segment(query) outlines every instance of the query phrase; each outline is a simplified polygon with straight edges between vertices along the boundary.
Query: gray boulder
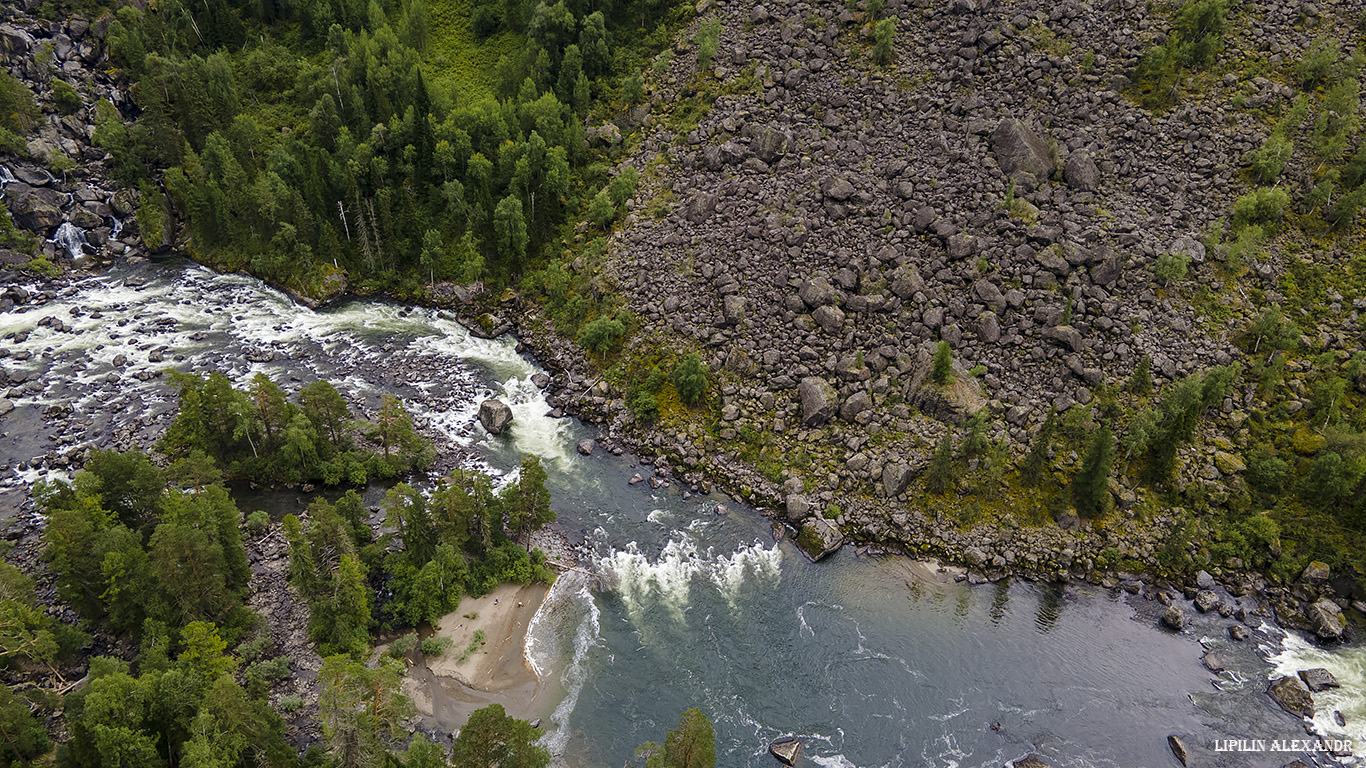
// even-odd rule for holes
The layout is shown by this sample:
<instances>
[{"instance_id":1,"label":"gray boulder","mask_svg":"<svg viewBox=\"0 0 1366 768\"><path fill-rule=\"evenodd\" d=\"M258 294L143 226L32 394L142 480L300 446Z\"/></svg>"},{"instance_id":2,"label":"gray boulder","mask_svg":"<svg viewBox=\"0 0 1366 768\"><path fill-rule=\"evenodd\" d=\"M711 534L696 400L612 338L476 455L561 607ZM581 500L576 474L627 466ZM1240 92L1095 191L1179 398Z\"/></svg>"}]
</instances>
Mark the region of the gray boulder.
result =
<instances>
[{"instance_id":1,"label":"gray boulder","mask_svg":"<svg viewBox=\"0 0 1366 768\"><path fill-rule=\"evenodd\" d=\"M513 418L513 413L508 405L496 399L487 399L480 404L478 418L482 426L493 435L501 435Z\"/></svg>"},{"instance_id":2,"label":"gray boulder","mask_svg":"<svg viewBox=\"0 0 1366 768\"><path fill-rule=\"evenodd\" d=\"M1100 180L1099 170L1089 153L1083 150L1071 153L1064 167L1064 179L1069 186L1080 191L1094 192L1098 189Z\"/></svg>"},{"instance_id":3,"label":"gray boulder","mask_svg":"<svg viewBox=\"0 0 1366 768\"><path fill-rule=\"evenodd\" d=\"M1194 604L1197 610L1201 613L1206 613L1218 606L1220 601L1216 593L1210 590L1201 590L1195 595Z\"/></svg>"},{"instance_id":4,"label":"gray boulder","mask_svg":"<svg viewBox=\"0 0 1366 768\"><path fill-rule=\"evenodd\" d=\"M799 523L807 518L813 512L813 506L805 497L800 494L789 494L786 498L785 509L786 507L786 516L789 521L795 523Z\"/></svg>"},{"instance_id":5,"label":"gray boulder","mask_svg":"<svg viewBox=\"0 0 1366 768\"><path fill-rule=\"evenodd\" d=\"M1184 629L1186 622L1186 617L1179 605L1171 604L1161 617L1161 623L1168 628L1178 632Z\"/></svg>"},{"instance_id":6,"label":"gray boulder","mask_svg":"<svg viewBox=\"0 0 1366 768\"><path fill-rule=\"evenodd\" d=\"M705 221L714 213L718 199L715 194L700 192L691 197L685 204L684 216L690 223L699 224Z\"/></svg>"},{"instance_id":7,"label":"gray boulder","mask_svg":"<svg viewBox=\"0 0 1366 768\"><path fill-rule=\"evenodd\" d=\"M814 322L828 333L837 333L842 329L845 319L845 313L837 307L832 305L824 305L815 309L811 315Z\"/></svg>"},{"instance_id":8,"label":"gray boulder","mask_svg":"<svg viewBox=\"0 0 1366 768\"><path fill-rule=\"evenodd\" d=\"M1078 352L1082 351L1084 345L1081 333L1075 328L1069 325L1064 325L1047 329L1045 332L1046 337L1067 347L1073 352Z\"/></svg>"},{"instance_id":9,"label":"gray boulder","mask_svg":"<svg viewBox=\"0 0 1366 768\"><path fill-rule=\"evenodd\" d=\"M884 490L889 498L895 498L907 489L912 473L910 467L903 463L889 464L884 465L882 476Z\"/></svg>"},{"instance_id":10,"label":"gray boulder","mask_svg":"<svg viewBox=\"0 0 1366 768\"><path fill-rule=\"evenodd\" d=\"M846 399L839 409L840 416L843 420L851 422L861 413L872 408L872 401L868 392L861 390L856 392Z\"/></svg>"},{"instance_id":11,"label":"gray boulder","mask_svg":"<svg viewBox=\"0 0 1366 768\"><path fill-rule=\"evenodd\" d=\"M1345 618L1340 608L1332 601L1325 598L1313 603L1304 611L1310 626L1321 640L1328 641L1340 641L1346 627Z\"/></svg>"},{"instance_id":12,"label":"gray boulder","mask_svg":"<svg viewBox=\"0 0 1366 768\"><path fill-rule=\"evenodd\" d=\"M722 306L723 317L727 325L736 325L740 323L744 316L746 305L746 300L742 297L734 294L724 296Z\"/></svg>"},{"instance_id":13,"label":"gray boulder","mask_svg":"<svg viewBox=\"0 0 1366 768\"><path fill-rule=\"evenodd\" d=\"M833 521L828 520L821 517L811 517L803 525L798 535L796 543L801 550L814 561L819 561L841 547L845 538Z\"/></svg>"},{"instance_id":14,"label":"gray boulder","mask_svg":"<svg viewBox=\"0 0 1366 768\"><path fill-rule=\"evenodd\" d=\"M807 377L802 380L798 387L798 396L802 406L803 424L809 427L821 426L830 420L834 416L836 409L836 393L833 387L823 379L816 377Z\"/></svg>"},{"instance_id":15,"label":"gray boulder","mask_svg":"<svg viewBox=\"0 0 1366 768\"><path fill-rule=\"evenodd\" d=\"M1188 765L1188 749L1180 737L1176 735L1168 735L1168 744L1173 754L1183 766Z\"/></svg>"},{"instance_id":16,"label":"gray boulder","mask_svg":"<svg viewBox=\"0 0 1366 768\"><path fill-rule=\"evenodd\" d=\"M912 263L900 266L893 274L890 289L896 296L902 299L906 299L912 296L917 292L922 292L926 291L926 285L917 268Z\"/></svg>"},{"instance_id":17,"label":"gray boulder","mask_svg":"<svg viewBox=\"0 0 1366 768\"><path fill-rule=\"evenodd\" d=\"M999 166L1008 177L1018 172L1029 173L1041 178L1051 175L1055 168L1051 152L1047 144L1031 129L1018 119L1009 118L1002 121L992 134L991 145Z\"/></svg>"},{"instance_id":18,"label":"gray boulder","mask_svg":"<svg viewBox=\"0 0 1366 768\"><path fill-rule=\"evenodd\" d=\"M1301 581L1317 583L1327 581L1331 575L1331 570L1330 566L1320 561L1312 561L1305 569L1300 578Z\"/></svg>"},{"instance_id":19,"label":"gray boulder","mask_svg":"<svg viewBox=\"0 0 1366 768\"><path fill-rule=\"evenodd\" d=\"M1312 717L1314 713L1314 707L1311 693L1303 681L1297 676L1284 676L1271 681L1267 690L1267 695L1287 713L1302 718Z\"/></svg>"},{"instance_id":20,"label":"gray boulder","mask_svg":"<svg viewBox=\"0 0 1366 768\"><path fill-rule=\"evenodd\" d=\"M787 134L771 126L767 126L758 130L754 135L752 146L757 156L766 163L770 164L779 159L786 153L790 140Z\"/></svg>"},{"instance_id":21,"label":"gray boulder","mask_svg":"<svg viewBox=\"0 0 1366 768\"><path fill-rule=\"evenodd\" d=\"M1247 627L1241 624L1234 624L1229 627L1228 632L1231 639L1238 642L1245 641L1250 636L1250 632Z\"/></svg>"},{"instance_id":22,"label":"gray boulder","mask_svg":"<svg viewBox=\"0 0 1366 768\"><path fill-rule=\"evenodd\" d=\"M825 278L815 277L802 283L799 289L799 295L802 301L809 307L813 308L834 303L839 295Z\"/></svg>"},{"instance_id":23,"label":"gray boulder","mask_svg":"<svg viewBox=\"0 0 1366 768\"><path fill-rule=\"evenodd\" d=\"M22 227L31 231L46 234L61 224L64 218L61 212L61 206L66 196L56 190L45 188L32 188L25 185L15 185L18 189L6 190L5 197L15 222Z\"/></svg>"},{"instance_id":24,"label":"gray boulder","mask_svg":"<svg viewBox=\"0 0 1366 768\"><path fill-rule=\"evenodd\" d=\"M792 766L797 758L801 747L801 740L794 738L777 740L769 745L769 753L785 765Z\"/></svg>"},{"instance_id":25,"label":"gray boulder","mask_svg":"<svg viewBox=\"0 0 1366 768\"><path fill-rule=\"evenodd\" d=\"M1297 674L1311 692L1318 692L1332 688L1339 688L1340 684L1333 674L1324 668L1314 668L1305 670L1300 670Z\"/></svg>"},{"instance_id":26,"label":"gray boulder","mask_svg":"<svg viewBox=\"0 0 1366 768\"><path fill-rule=\"evenodd\" d=\"M822 181L821 186L822 193L829 199L839 202L844 202L853 196L856 190L848 180L841 177L828 177Z\"/></svg>"},{"instance_id":27,"label":"gray boulder","mask_svg":"<svg viewBox=\"0 0 1366 768\"><path fill-rule=\"evenodd\" d=\"M582 455L588 456L594 453L596 446L596 442L590 438L586 438L578 441L577 446L577 451Z\"/></svg>"}]
</instances>

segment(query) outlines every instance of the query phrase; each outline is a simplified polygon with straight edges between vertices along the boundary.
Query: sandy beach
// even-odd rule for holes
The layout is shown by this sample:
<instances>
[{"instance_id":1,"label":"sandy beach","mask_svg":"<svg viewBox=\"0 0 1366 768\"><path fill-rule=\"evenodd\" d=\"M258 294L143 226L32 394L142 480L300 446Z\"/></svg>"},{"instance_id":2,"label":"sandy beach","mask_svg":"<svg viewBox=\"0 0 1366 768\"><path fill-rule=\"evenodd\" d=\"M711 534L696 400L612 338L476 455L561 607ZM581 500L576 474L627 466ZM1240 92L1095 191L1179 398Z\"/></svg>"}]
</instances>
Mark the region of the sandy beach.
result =
<instances>
[{"instance_id":1,"label":"sandy beach","mask_svg":"<svg viewBox=\"0 0 1366 768\"><path fill-rule=\"evenodd\" d=\"M420 711L442 729L455 731L476 710L494 703L501 704L510 716L531 719L545 716L549 707L540 705L545 687L525 659L525 639L531 620L548 592L548 586L505 584L481 598L464 597L457 610L441 618L432 636L450 638L452 643L442 657L424 659L420 653L413 654L419 660L410 670L403 687ZM484 632L484 643L464 661L457 661L479 629Z\"/></svg>"}]
</instances>

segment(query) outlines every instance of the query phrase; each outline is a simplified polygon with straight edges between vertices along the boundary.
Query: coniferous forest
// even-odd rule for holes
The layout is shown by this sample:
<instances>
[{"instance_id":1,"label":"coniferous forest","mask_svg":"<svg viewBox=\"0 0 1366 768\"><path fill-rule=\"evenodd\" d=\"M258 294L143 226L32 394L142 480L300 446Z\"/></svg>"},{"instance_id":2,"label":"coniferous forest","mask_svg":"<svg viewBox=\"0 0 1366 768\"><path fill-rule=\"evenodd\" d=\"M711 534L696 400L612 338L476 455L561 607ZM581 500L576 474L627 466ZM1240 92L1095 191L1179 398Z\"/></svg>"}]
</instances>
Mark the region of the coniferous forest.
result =
<instances>
[{"instance_id":1,"label":"coniferous forest","mask_svg":"<svg viewBox=\"0 0 1366 768\"><path fill-rule=\"evenodd\" d=\"M222 267L245 268L276 283L312 295L333 295L345 286L411 291L436 281L509 281L556 235L569 213L596 202L594 216L610 220L631 192L612 180L584 142L584 122L591 112L640 100L641 56L662 46L684 12L665 0L631 3L543 2L488 0L474 4L344 0L182 3L175 0L140 9L122 6L108 32L111 61L131 79L128 102L99 104L96 143L113 155L112 175L142 190L137 219L148 244L169 240L174 216L188 222L189 249L197 258Z\"/></svg>"}]
</instances>

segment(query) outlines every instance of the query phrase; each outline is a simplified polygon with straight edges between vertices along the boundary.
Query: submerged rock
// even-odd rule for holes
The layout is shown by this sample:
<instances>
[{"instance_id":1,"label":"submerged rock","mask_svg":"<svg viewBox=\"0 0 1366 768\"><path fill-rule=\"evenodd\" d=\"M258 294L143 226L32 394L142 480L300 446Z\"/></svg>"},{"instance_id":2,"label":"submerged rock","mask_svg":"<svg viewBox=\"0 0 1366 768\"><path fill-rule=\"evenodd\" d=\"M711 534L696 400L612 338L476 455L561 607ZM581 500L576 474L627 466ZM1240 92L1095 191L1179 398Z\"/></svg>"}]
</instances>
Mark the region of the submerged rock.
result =
<instances>
[{"instance_id":1,"label":"submerged rock","mask_svg":"<svg viewBox=\"0 0 1366 768\"><path fill-rule=\"evenodd\" d=\"M512 411L508 405L496 399L488 399L481 403L478 414L478 418L482 426L493 435L501 435L513 418Z\"/></svg>"},{"instance_id":2,"label":"submerged rock","mask_svg":"<svg viewBox=\"0 0 1366 768\"><path fill-rule=\"evenodd\" d=\"M1303 681L1297 676L1286 676L1272 680L1267 689L1267 695L1281 707L1286 713L1303 718L1313 717L1314 707L1311 693Z\"/></svg>"},{"instance_id":3,"label":"submerged rock","mask_svg":"<svg viewBox=\"0 0 1366 768\"><path fill-rule=\"evenodd\" d=\"M1173 754L1183 766L1188 765L1188 751L1186 746L1180 737L1174 734L1168 736L1168 744Z\"/></svg>"},{"instance_id":4,"label":"submerged rock","mask_svg":"<svg viewBox=\"0 0 1366 768\"><path fill-rule=\"evenodd\" d=\"M789 766L793 765L800 751L801 745L801 740L794 738L790 738L772 742L769 746L769 752L782 763Z\"/></svg>"}]
</instances>

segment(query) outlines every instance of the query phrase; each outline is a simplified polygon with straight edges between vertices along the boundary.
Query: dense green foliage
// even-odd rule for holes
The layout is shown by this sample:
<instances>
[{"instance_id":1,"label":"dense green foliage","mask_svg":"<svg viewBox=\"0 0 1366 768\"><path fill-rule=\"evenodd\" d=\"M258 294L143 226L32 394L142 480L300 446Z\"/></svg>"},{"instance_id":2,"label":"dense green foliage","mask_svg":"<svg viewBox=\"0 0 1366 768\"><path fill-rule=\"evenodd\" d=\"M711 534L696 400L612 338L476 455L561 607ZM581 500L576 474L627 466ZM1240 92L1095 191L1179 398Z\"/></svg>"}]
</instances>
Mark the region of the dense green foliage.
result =
<instances>
[{"instance_id":1,"label":"dense green foliage","mask_svg":"<svg viewBox=\"0 0 1366 768\"><path fill-rule=\"evenodd\" d=\"M1162 108L1178 102L1178 83L1184 71L1209 66L1223 45L1223 35L1228 26L1229 0L1186 0L1173 15L1171 28L1163 44L1152 46L1140 60L1133 75L1133 95L1138 102L1150 108Z\"/></svg>"},{"instance_id":2,"label":"dense green foliage","mask_svg":"<svg viewBox=\"0 0 1366 768\"><path fill-rule=\"evenodd\" d=\"M7 151L21 156L27 154L27 146L23 137L33 126L39 115L32 93L25 85L0 67L0 150Z\"/></svg>"},{"instance_id":3,"label":"dense green foliage","mask_svg":"<svg viewBox=\"0 0 1366 768\"><path fill-rule=\"evenodd\" d=\"M294 766L294 750L285 743L283 722L263 698L252 697L232 676L240 659L226 653L227 646L211 622L192 622L178 632L145 633L136 676L126 662L104 657L92 658L87 685L64 697L70 739L57 749L57 764L66 768L189 766Z\"/></svg>"},{"instance_id":4,"label":"dense green foliage","mask_svg":"<svg viewBox=\"0 0 1366 768\"><path fill-rule=\"evenodd\" d=\"M240 534L240 513L225 489L216 485L194 489L168 484L166 476L141 453L116 454L96 451L87 469L75 476L73 484L50 486L39 493L48 520L45 556L57 576L58 594L88 620L105 622L121 631L137 634L149 620L174 629L195 621L211 621L221 626L227 636L234 639L251 620L243 602L250 573Z\"/></svg>"},{"instance_id":5,"label":"dense green foliage","mask_svg":"<svg viewBox=\"0 0 1366 768\"><path fill-rule=\"evenodd\" d=\"M943 385L948 383L952 375L952 368L953 364L952 349L948 342L940 340L937 345L933 360L932 379L936 384Z\"/></svg>"},{"instance_id":6,"label":"dense green foliage","mask_svg":"<svg viewBox=\"0 0 1366 768\"><path fill-rule=\"evenodd\" d=\"M471 713L466 724L461 730L452 747L452 763L462 766L498 766L502 768L544 768L550 764L550 753L537 743L540 733L527 722L506 716L504 708L497 703Z\"/></svg>"},{"instance_id":7,"label":"dense green foliage","mask_svg":"<svg viewBox=\"0 0 1366 768\"><path fill-rule=\"evenodd\" d=\"M613 100L622 81L637 78L639 55L662 46L692 8L664 0L595 4L514 0L477 2L472 12L447 0L428 5L422 0L317 0L288 4L219 0L197 3L169 0L145 8L122 7L108 33L113 60L132 80L139 116L126 126L109 105L101 105L97 141L113 154L116 176L152 195L148 180L161 175L175 210L188 221L192 250L202 259L228 266L246 266L260 276L299 290L325 292L339 270L354 280L400 289L435 280L505 279L517 273L556 234L568 211L578 211L597 195L606 175L585 147L583 127L590 110ZM599 225L612 218L598 205Z\"/></svg>"},{"instance_id":8,"label":"dense green foliage","mask_svg":"<svg viewBox=\"0 0 1366 768\"><path fill-rule=\"evenodd\" d=\"M329 383L319 380L301 389L291 403L282 389L258 372L246 390L235 390L225 376L214 372L206 378L174 371L170 378L180 391L180 412L159 445L167 455L188 462L202 462L204 458L234 474L261 481L317 481L327 485L364 484L368 478L389 478L429 465L435 456L431 443L416 433L410 417L396 397L386 394L373 423L353 420L345 399Z\"/></svg>"},{"instance_id":9,"label":"dense green foliage","mask_svg":"<svg viewBox=\"0 0 1366 768\"><path fill-rule=\"evenodd\" d=\"M663 744L648 741L637 749L637 757L645 757L644 768L713 768L716 764L714 728L711 722L699 708L691 708L682 712L678 727L669 731Z\"/></svg>"},{"instance_id":10,"label":"dense green foliage","mask_svg":"<svg viewBox=\"0 0 1366 768\"><path fill-rule=\"evenodd\" d=\"M701 401L709 385L706 368L701 361L700 355L696 353L690 353L680 358L673 374L673 382L681 402L686 405L694 405Z\"/></svg>"},{"instance_id":11,"label":"dense green foliage","mask_svg":"<svg viewBox=\"0 0 1366 768\"><path fill-rule=\"evenodd\" d=\"M334 504L322 499L313 501L306 522L288 515L283 524L290 547L293 580L310 605L310 635L326 654L361 654L368 646L371 626L408 627L435 620L456 609L463 593L483 594L505 581L524 583L551 580L542 554L517 545L554 517L545 483L547 477L537 458L526 456L518 480L495 493L490 477L475 471L458 470L427 496L405 483L393 487L386 498L386 527L394 531L375 539L358 496L350 492ZM389 598L377 605L371 595L381 586Z\"/></svg>"}]
</instances>

